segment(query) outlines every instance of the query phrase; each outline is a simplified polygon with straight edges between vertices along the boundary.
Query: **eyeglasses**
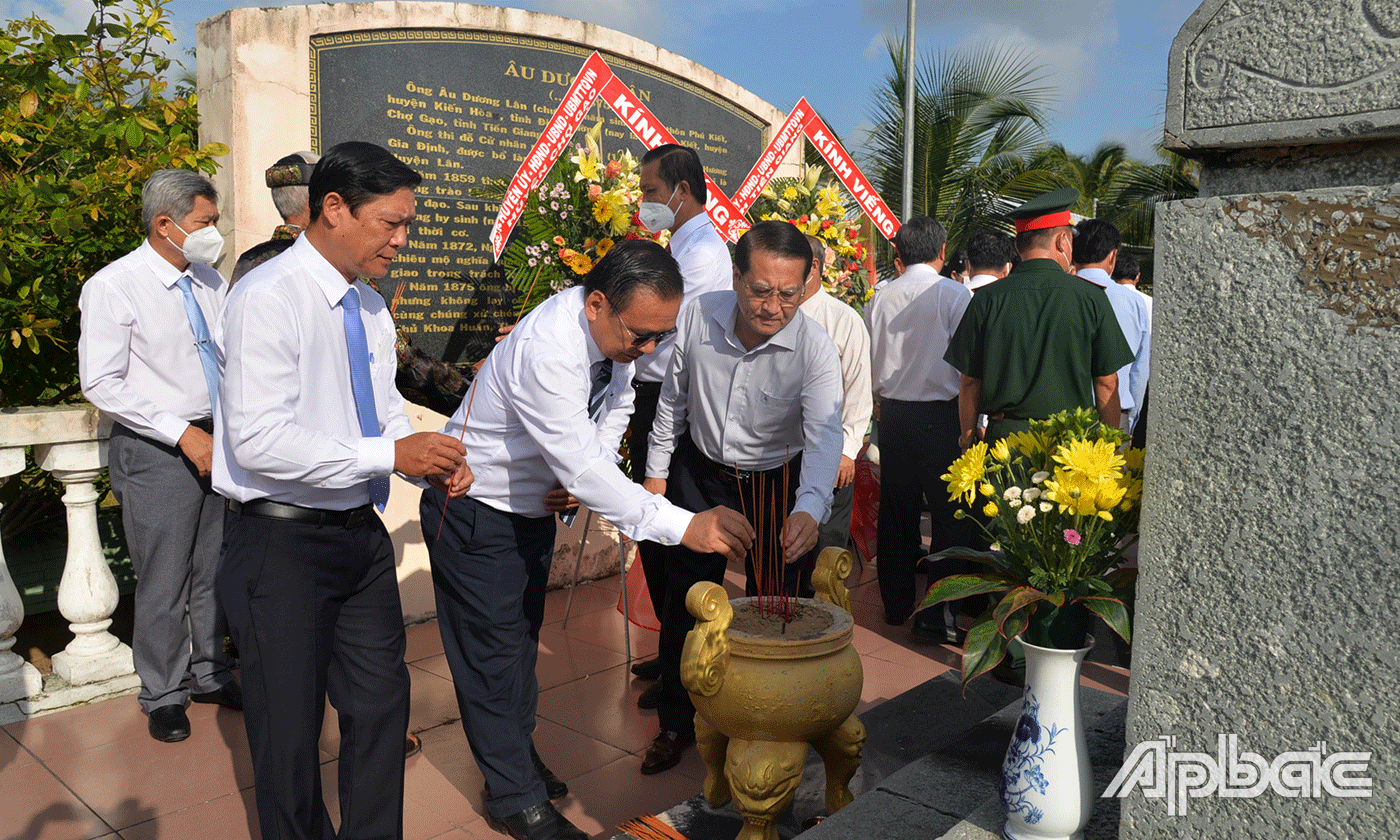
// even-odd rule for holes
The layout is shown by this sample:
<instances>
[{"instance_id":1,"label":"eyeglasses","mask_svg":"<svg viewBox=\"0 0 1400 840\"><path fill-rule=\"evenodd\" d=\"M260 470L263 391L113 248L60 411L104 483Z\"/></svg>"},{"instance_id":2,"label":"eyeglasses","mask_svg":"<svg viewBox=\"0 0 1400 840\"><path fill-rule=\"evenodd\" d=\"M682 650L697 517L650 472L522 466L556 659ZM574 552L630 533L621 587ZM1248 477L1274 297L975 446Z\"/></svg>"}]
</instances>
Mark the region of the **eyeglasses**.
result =
<instances>
[{"instance_id":1,"label":"eyeglasses","mask_svg":"<svg viewBox=\"0 0 1400 840\"><path fill-rule=\"evenodd\" d=\"M766 301L776 296L781 304L785 306L794 305L799 302L804 290L804 286L782 289L756 286L745 281L745 285L750 295L753 299Z\"/></svg>"},{"instance_id":2,"label":"eyeglasses","mask_svg":"<svg viewBox=\"0 0 1400 840\"><path fill-rule=\"evenodd\" d=\"M633 347L640 348L653 341L658 344L670 337L677 332L675 327L666 330L653 332L639 332L630 327L622 318L618 309L609 302L610 308L626 331L632 336L631 343Z\"/></svg>"}]
</instances>

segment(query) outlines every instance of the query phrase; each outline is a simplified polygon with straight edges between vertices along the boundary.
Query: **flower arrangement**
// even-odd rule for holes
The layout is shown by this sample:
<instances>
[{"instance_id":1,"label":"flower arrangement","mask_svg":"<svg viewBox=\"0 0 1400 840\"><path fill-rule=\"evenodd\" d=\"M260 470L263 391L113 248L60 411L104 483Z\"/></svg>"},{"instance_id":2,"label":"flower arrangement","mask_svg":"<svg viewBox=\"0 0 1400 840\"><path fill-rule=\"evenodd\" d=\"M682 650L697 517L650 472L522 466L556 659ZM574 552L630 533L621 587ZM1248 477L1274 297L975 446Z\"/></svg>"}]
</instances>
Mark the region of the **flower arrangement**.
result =
<instances>
[{"instance_id":1,"label":"flower arrangement","mask_svg":"<svg viewBox=\"0 0 1400 840\"><path fill-rule=\"evenodd\" d=\"M601 149L602 120L598 121L571 154L560 158L543 182L531 193L516 231L500 261L511 284L530 296L523 311L528 311L553 293L574 285L619 240L644 238L665 242L641 225L637 213L641 198L637 160L629 150L607 159ZM500 182L478 192L484 197L502 197L506 183Z\"/></svg>"},{"instance_id":2,"label":"flower arrangement","mask_svg":"<svg viewBox=\"0 0 1400 840\"><path fill-rule=\"evenodd\" d=\"M1094 614L1127 641L1131 640L1130 616L1121 597L1136 581L1136 569L1118 569L1123 553L1136 539L1142 489L1143 449L1119 449L1128 436L1100 422L1096 411L1082 408L1030 423L1030 429L989 444L977 443L956 460L944 476L950 495L981 515L977 522L993 546L986 553L953 547L930 559L963 558L983 563L989 570L945 577L930 588L922 606L979 595L992 595L993 602L967 633L963 665L964 683L994 668L1004 658L1007 641L1024 632L1026 641L1041 647L1080 648Z\"/></svg>"},{"instance_id":3,"label":"flower arrangement","mask_svg":"<svg viewBox=\"0 0 1400 840\"><path fill-rule=\"evenodd\" d=\"M776 177L760 194L749 214L754 221L780 220L789 221L805 233L819 237L826 246L823 282L827 291L860 310L872 294L869 273L864 264L868 246L860 240L859 213L849 218L845 192L834 183L820 184L820 168L803 165L799 178Z\"/></svg>"}]
</instances>

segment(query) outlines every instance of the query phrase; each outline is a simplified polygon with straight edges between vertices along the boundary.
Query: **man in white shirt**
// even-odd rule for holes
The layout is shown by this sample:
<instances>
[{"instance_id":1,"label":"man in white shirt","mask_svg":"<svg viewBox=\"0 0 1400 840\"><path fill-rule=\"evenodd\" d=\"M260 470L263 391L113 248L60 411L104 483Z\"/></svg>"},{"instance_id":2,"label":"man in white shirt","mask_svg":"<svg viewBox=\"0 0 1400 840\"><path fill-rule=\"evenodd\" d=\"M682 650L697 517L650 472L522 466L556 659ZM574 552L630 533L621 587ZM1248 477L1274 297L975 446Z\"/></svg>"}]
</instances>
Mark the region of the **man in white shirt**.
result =
<instances>
[{"instance_id":1,"label":"man in white shirt","mask_svg":"<svg viewBox=\"0 0 1400 840\"><path fill-rule=\"evenodd\" d=\"M954 520L955 508L940 477L960 454L958 404L960 374L942 358L972 295L962 284L940 275L946 247L946 232L941 224L928 216L917 216L907 220L894 237L896 277L867 303L865 317L871 338L881 454L881 488L877 538L877 571L887 624L901 626L914 611L923 594L916 589L916 567L923 554L920 518L925 509L931 513L931 552L970 543L971 533L967 522ZM955 624L956 612L952 606L944 610L924 610L917 615L914 634L933 641L956 642L961 635Z\"/></svg>"},{"instance_id":2,"label":"man in white shirt","mask_svg":"<svg viewBox=\"0 0 1400 840\"><path fill-rule=\"evenodd\" d=\"M1117 228L1109 222L1099 219L1085 219L1076 226L1073 249L1077 275L1104 289L1125 338L1134 355L1134 361L1118 370L1118 386L1123 430L1131 432L1146 390L1150 364L1151 333L1150 314L1142 296L1132 289L1113 282L1112 275L1121 245L1121 236Z\"/></svg>"},{"instance_id":3,"label":"man in white shirt","mask_svg":"<svg viewBox=\"0 0 1400 840\"><path fill-rule=\"evenodd\" d=\"M977 289L1003 278L1010 272L1017 257L1012 237L1002 232L988 229L978 229L969 238L967 248L967 279L965 284L969 290L975 293Z\"/></svg>"},{"instance_id":4,"label":"man in white shirt","mask_svg":"<svg viewBox=\"0 0 1400 840\"><path fill-rule=\"evenodd\" d=\"M376 512L388 499L390 472L425 478L458 496L472 483L461 443L438 433L414 433L394 383L396 364L394 322L383 299L358 277L382 278L408 238L420 176L382 147L353 141L328 149L310 177L310 225L289 249L243 276L225 303L220 341L223 377L215 425L214 488L228 498L218 589L237 646L246 696L245 723L252 760L261 835L266 838L324 838L337 834L320 794L320 731L326 698L339 713L339 837L402 837L404 783L403 736L408 724L409 680L393 543Z\"/></svg>"},{"instance_id":5,"label":"man in white shirt","mask_svg":"<svg viewBox=\"0 0 1400 840\"><path fill-rule=\"evenodd\" d=\"M1138 259L1129 252L1120 250L1116 260L1114 269L1111 273L1114 281L1120 285L1130 288L1140 296L1146 306L1148 316L1150 333L1153 302L1151 296L1142 291L1139 287L1141 276L1141 268Z\"/></svg>"},{"instance_id":6,"label":"man in white shirt","mask_svg":"<svg viewBox=\"0 0 1400 840\"><path fill-rule=\"evenodd\" d=\"M492 351L444 432L462 437L473 463L476 484L464 499L446 504L440 490L425 491L421 504L422 527L430 550L440 626L468 740L486 783L488 815L498 829L529 840L584 837L549 801L568 792L540 760L533 741L538 693L535 665L555 528L553 516L582 502L631 537L739 558L752 541L752 529L737 511L717 508L694 514L631 482L617 465L620 439L632 409L632 365L674 332L683 286L675 260L654 242L620 241L587 275L583 286L560 291L532 312Z\"/></svg>"},{"instance_id":7,"label":"man in white shirt","mask_svg":"<svg viewBox=\"0 0 1400 840\"><path fill-rule=\"evenodd\" d=\"M668 143L649 150L643 155L639 181L643 199L638 212L644 224L654 231L668 230L672 233L667 247L678 264L684 284L681 311L701 294L731 288L733 268L728 247L713 226L705 210L708 193L700 160L694 149ZM633 480L640 484L644 479L648 437L652 429L661 387L671 355L671 341L666 341L634 363L635 404L629 427L629 445ZM664 553L661 545L647 540L637 545L655 614L661 614L664 585ZM632 672L645 679L659 678L659 660L653 659L633 664ZM639 697L638 705L643 708L655 708L660 686L656 683Z\"/></svg>"},{"instance_id":8,"label":"man in white shirt","mask_svg":"<svg viewBox=\"0 0 1400 840\"><path fill-rule=\"evenodd\" d=\"M765 594L796 593L800 558L816 544L818 524L827 518L842 451L840 366L834 345L824 331L798 309L813 255L805 236L788 222L770 221L757 224L736 244L733 290L704 294L681 315L651 439L645 487L686 508L720 505L742 509L758 535L750 565L750 589ZM687 592L696 581L722 581L728 557L685 546L668 550L659 647L663 685L658 710L661 730L642 761L641 773L652 774L674 767L694 738L694 709L680 680L681 650L694 621L684 606Z\"/></svg>"},{"instance_id":9,"label":"man in white shirt","mask_svg":"<svg viewBox=\"0 0 1400 840\"><path fill-rule=\"evenodd\" d=\"M831 514L821 525L816 546L803 561L803 595L808 594L812 569L819 552L828 547L846 548L849 540L855 490L855 459L862 448L872 413L871 361L869 335L859 312L824 290L822 278L826 262L825 245L818 237L807 235L813 254L813 266L804 286L804 297L799 309L820 325L832 340L840 360L843 392L842 424L843 432L842 450L833 497Z\"/></svg>"},{"instance_id":10,"label":"man in white shirt","mask_svg":"<svg viewBox=\"0 0 1400 840\"><path fill-rule=\"evenodd\" d=\"M83 395L114 420L108 451L112 488L119 501L137 580L132 658L142 686L137 701L149 715L148 730L156 740L181 741L191 732L184 706L189 699L241 709L241 693L230 672L231 658L223 651L224 621L213 590L222 530L222 501L210 486L212 407L218 391L217 364L208 332L221 308L226 283L210 265L222 252L216 191L207 178L192 171L164 170L152 174L142 189L142 211L147 237L140 247L97 272L82 288L79 369Z\"/></svg>"}]
</instances>

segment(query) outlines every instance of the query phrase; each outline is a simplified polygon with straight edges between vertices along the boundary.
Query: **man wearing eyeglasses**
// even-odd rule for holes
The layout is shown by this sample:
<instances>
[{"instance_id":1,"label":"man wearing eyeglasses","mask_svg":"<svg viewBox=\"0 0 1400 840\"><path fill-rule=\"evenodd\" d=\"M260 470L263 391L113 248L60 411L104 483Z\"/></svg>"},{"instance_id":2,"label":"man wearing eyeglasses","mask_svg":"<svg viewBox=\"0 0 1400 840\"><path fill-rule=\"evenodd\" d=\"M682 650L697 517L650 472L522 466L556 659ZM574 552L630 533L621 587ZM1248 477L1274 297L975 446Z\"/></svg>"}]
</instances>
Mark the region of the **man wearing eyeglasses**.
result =
<instances>
[{"instance_id":1,"label":"man wearing eyeglasses","mask_svg":"<svg viewBox=\"0 0 1400 840\"><path fill-rule=\"evenodd\" d=\"M819 523L827 519L842 450L842 379L837 351L822 327L798 309L814 255L804 234L787 222L770 221L757 224L736 244L733 290L707 293L682 312L650 442L645 487L691 510L718 505L743 510L758 536L749 566L749 591L795 593L803 555L816 544ZM695 622L685 608L686 593L696 581L722 581L729 557L684 546L668 548L659 650L662 689L658 707L661 729L640 766L643 774L654 774L675 766L694 739L694 709L680 680L680 659L685 637Z\"/></svg>"},{"instance_id":2,"label":"man wearing eyeglasses","mask_svg":"<svg viewBox=\"0 0 1400 840\"><path fill-rule=\"evenodd\" d=\"M583 285L558 293L529 314L492 352L443 432L464 441L476 480L466 497L448 502L439 490L426 490L419 511L429 550L444 651L454 679L464 729L487 788L486 806L492 825L518 839L585 838L549 801L567 795L567 787L541 761L533 742L538 691L535 668L555 526L553 515L581 502L631 537L737 559L743 557L753 538L752 526L736 511L716 507L694 515L630 481L617 466L619 443L633 406L632 366L675 330L683 283L675 260L654 242L619 242L588 274Z\"/></svg>"}]
</instances>

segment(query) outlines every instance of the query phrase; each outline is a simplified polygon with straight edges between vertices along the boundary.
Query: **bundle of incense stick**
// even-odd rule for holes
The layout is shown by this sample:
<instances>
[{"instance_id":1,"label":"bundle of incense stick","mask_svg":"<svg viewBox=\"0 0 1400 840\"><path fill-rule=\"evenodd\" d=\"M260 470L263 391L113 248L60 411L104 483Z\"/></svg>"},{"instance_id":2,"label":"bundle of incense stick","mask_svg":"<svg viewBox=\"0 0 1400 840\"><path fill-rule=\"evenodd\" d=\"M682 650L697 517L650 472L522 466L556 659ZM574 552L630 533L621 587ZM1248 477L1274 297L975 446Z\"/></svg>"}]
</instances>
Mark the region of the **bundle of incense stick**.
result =
<instances>
[{"instance_id":1,"label":"bundle of incense stick","mask_svg":"<svg viewBox=\"0 0 1400 840\"><path fill-rule=\"evenodd\" d=\"M756 537L748 560L753 568L754 582L758 593L756 604L760 616L776 615L786 623L795 617L795 602L784 586L786 564L782 536L788 513L789 487L789 460L785 454L780 487L778 480L764 472L754 472L751 479L750 490ZM744 515L749 518L749 506L740 487L740 500ZM741 477L735 467L736 481ZM781 489L781 498L775 495Z\"/></svg>"},{"instance_id":2,"label":"bundle of incense stick","mask_svg":"<svg viewBox=\"0 0 1400 840\"><path fill-rule=\"evenodd\" d=\"M679 833L676 829L655 816L649 815L644 815L618 826L618 830L625 833L638 840L688 840L685 836Z\"/></svg>"}]
</instances>

